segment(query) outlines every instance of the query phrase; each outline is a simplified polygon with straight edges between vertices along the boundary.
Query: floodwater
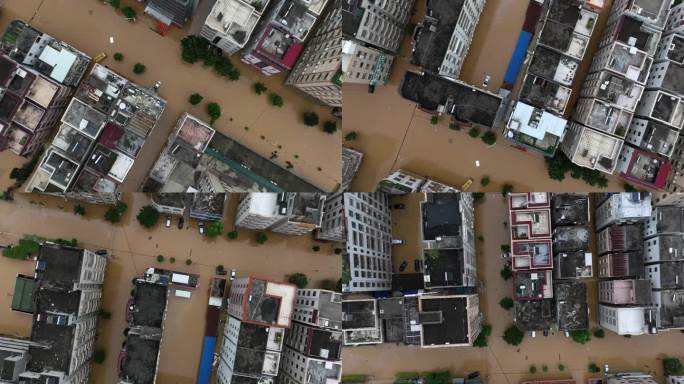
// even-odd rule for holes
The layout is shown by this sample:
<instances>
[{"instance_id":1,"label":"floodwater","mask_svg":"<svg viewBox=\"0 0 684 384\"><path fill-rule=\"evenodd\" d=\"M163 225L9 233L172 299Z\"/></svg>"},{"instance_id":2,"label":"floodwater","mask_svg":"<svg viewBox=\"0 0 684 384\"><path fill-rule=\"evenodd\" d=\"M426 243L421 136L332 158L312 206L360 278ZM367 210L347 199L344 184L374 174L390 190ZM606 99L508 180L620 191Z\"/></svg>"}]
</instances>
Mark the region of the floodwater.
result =
<instances>
[{"instance_id":1,"label":"floodwater","mask_svg":"<svg viewBox=\"0 0 684 384\"><path fill-rule=\"evenodd\" d=\"M661 359L665 355L681 356L684 334L677 331L664 332L654 336L644 336L625 338L607 331L604 339L593 339L585 345L576 344L561 333L550 334L547 338L540 334L535 338L526 337L519 347L508 346L501 337L503 330L512 323L512 313L501 308L497 302L505 296L512 297L512 281L504 281L498 274L504 263L500 256L500 245L510 243L508 228L503 224L509 219L506 202L499 193L486 194L484 201L476 204L476 235L483 235L485 240L476 243L479 280L486 282L480 296L480 304L486 323L492 324L493 330L486 348L463 347L422 349L417 347L389 344L374 346L345 348L343 352L344 370L346 374L368 374L374 382L391 382L396 372L448 369L455 374L466 374L478 370L488 383L508 384L530 379L566 378L571 376L579 382L584 382L590 375L587 369L589 363L609 363L611 370L640 370L652 372L662 378ZM597 299L597 278L587 279L591 328L596 327ZM535 365L538 370L536 375L529 374L530 365ZM564 364L565 370L560 372L557 364ZM548 373L542 372L542 365L548 366ZM415 226L419 225L420 220L418 215L415 219Z\"/></svg>"},{"instance_id":2,"label":"floodwater","mask_svg":"<svg viewBox=\"0 0 684 384\"><path fill-rule=\"evenodd\" d=\"M253 275L283 280L288 273L301 272L309 277L311 287L317 287L323 279L338 279L341 273L341 263L333 244L319 244L322 250L316 254L311 249L314 242L311 236L286 236L270 233L266 244L258 246L251 231L240 230L238 239L230 241L225 236L212 240L200 237L195 221L191 221L188 228L178 230L175 224L170 228L165 228L162 222L150 230L145 230L136 222L135 213L148 202L144 194L125 194L124 199L130 207L120 224L114 226L103 220L104 207L86 206L87 214L82 218L73 214L73 204L57 198L22 194L17 194L15 203L0 202L0 244L14 243L25 234L35 234L50 238L77 238L85 247L93 249L110 248L112 256L108 263L102 307L112 312L112 319L99 321L97 346L106 349L107 358L104 364L94 366L93 383L115 383L117 375L116 360L124 338L123 333L125 326L124 311L131 287L131 280L151 265L200 274L200 286L194 291L191 299L170 298L159 364L159 381L166 383L194 383L198 369L205 324L204 315L208 300L208 285L216 266L222 264L228 269L235 268L239 277ZM17 261L0 257L0 288L3 292L0 304L0 334L30 335L31 316L10 312L10 306L15 274L20 273L32 273L33 261ZM230 230L238 200L236 195L228 203L225 219L226 231ZM162 264L155 261L158 254L164 255L166 259ZM184 261L189 258L193 263L187 267ZM171 265L169 257L174 257L177 261Z\"/></svg>"},{"instance_id":3,"label":"floodwater","mask_svg":"<svg viewBox=\"0 0 684 384\"><path fill-rule=\"evenodd\" d=\"M172 30L167 36L161 36L151 29L154 23L142 11L142 5L133 1L126 2L138 10L138 21L134 23L126 21L109 6L100 1L86 0L11 0L3 2L0 24L2 31L12 19L31 20L32 25L92 56L104 51L110 56L102 63L141 85L151 85L158 80L163 82L159 94L169 102L158 125L147 140L134 166L122 187L123 191L133 192L137 190L163 147L177 119L186 111L206 120L205 103L215 101L222 106L222 117L213 125L216 129L234 138L268 159L272 151L278 150L277 163L283 167L288 160L294 165L292 171L299 176L326 191L332 191L341 180L341 132L330 135L318 129L305 126L301 116L305 111L316 111L322 122L332 118L329 108L319 106L297 91L284 85L285 76L267 77L240 62L238 54L230 58L241 72L240 81L230 82L218 77L210 70L199 64L191 65L181 61L179 41L187 31ZM264 82L270 91L275 91L283 97L285 105L281 108L271 107L265 95L257 96L252 89L255 81ZM192 107L186 99L196 91L204 96L204 103ZM145 64L148 70L142 75L133 74L132 67L137 62ZM110 58L116 52L124 53L124 61L117 62ZM114 44L109 43L110 36L114 38Z\"/></svg>"},{"instance_id":4,"label":"floodwater","mask_svg":"<svg viewBox=\"0 0 684 384\"><path fill-rule=\"evenodd\" d=\"M406 36L394 65L389 84L376 88L375 94L368 94L366 86L344 85L344 132L358 131L358 140L347 144L365 153L365 158L351 189L359 191L373 190L378 182L391 171L400 168L456 186L461 186L469 177L475 180L470 190L499 191L504 183L512 184L516 190L575 191L590 191L595 189L580 181L568 177L562 182L548 179L544 157L540 154L524 152L509 145L501 135L499 127L494 127L499 139L494 147L488 147L479 139L473 139L464 131L453 131L448 128L448 118L442 117L438 125L430 124L430 115L416 108L415 104L404 99L399 95L398 86L405 71L409 68L410 37ZM523 22L528 2L520 0L488 0L476 29L475 36L461 73L462 80L472 84L481 84L485 74L492 75L488 90L496 92L501 84ZM623 190L617 175L609 177L609 190ZM417 11L412 21L419 22L423 11L424 0L418 0L415 7ZM486 187L480 186L479 181L482 176L489 176L491 183Z\"/></svg>"}]
</instances>

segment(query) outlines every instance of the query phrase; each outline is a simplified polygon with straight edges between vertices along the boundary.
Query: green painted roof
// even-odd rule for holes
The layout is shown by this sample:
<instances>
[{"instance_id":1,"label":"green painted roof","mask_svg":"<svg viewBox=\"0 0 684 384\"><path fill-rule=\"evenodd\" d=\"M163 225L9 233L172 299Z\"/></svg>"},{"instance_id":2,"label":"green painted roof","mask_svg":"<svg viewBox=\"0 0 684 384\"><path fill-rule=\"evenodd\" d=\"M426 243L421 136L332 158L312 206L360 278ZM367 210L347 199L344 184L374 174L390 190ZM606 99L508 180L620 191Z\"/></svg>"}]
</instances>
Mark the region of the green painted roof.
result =
<instances>
[{"instance_id":1,"label":"green painted roof","mask_svg":"<svg viewBox=\"0 0 684 384\"><path fill-rule=\"evenodd\" d=\"M18 275L16 279L14 293L12 303L12 310L30 313L33 313L34 310L33 293L35 285L35 279L21 275Z\"/></svg>"}]
</instances>

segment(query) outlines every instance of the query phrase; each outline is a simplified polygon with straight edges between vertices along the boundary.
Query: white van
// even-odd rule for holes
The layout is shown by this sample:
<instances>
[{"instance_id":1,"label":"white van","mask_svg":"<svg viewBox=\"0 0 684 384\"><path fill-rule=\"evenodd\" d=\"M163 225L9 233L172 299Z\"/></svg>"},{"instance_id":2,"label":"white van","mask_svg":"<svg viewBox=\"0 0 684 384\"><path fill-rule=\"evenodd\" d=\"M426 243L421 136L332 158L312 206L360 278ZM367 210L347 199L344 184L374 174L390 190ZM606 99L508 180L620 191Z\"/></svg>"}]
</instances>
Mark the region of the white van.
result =
<instances>
[{"instance_id":1,"label":"white van","mask_svg":"<svg viewBox=\"0 0 684 384\"><path fill-rule=\"evenodd\" d=\"M192 292L184 290L178 289L175 290L175 295L176 297L187 298L187 299L191 298Z\"/></svg>"}]
</instances>

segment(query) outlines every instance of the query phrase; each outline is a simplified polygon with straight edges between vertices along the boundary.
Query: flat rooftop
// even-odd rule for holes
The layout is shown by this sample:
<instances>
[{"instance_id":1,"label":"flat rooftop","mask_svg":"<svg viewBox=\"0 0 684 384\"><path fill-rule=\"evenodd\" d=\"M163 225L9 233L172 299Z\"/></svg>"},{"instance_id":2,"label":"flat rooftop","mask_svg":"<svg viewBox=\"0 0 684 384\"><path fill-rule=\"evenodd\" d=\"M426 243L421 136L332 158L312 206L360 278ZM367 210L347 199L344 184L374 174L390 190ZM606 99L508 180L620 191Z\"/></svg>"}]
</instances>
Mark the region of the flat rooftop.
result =
<instances>
[{"instance_id":1,"label":"flat rooftop","mask_svg":"<svg viewBox=\"0 0 684 384\"><path fill-rule=\"evenodd\" d=\"M598 73L599 78L598 80L600 84L594 93L598 98L634 112L638 102L642 95L644 90L643 86L639 85L634 81L618 75L611 72L602 70Z\"/></svg>"},{"instance_id":2,"label":"flat rooftop","mask_svg":"<svg viewBox=\"0 0 684 384\"><path fill-rule=\"evenodd\" d=\"M514 273L513 281L515 289L515 300L540 300L546 298L552 297L552 278L549 270L544 270L540 271L518 271Z\"/></svg>"},{"instance_id":3,"label":"flat rooftop","mask_svg":"<svg viewBox=\"0 0 684 384\"><path fill-rule=\"evenodd\" d=\"M155 382L160 344L160 340L153 338L149 338L136 334L131 333L126 339L124 356L119 375L120 378L138 384L151 384Z\"/></svg>"},{"instance_id":4,"label":"flat rooftop","mask_svg":"<svg viewBox=\"0 0 684 384\"><path fill-rule=\"evenodd\" d=\"M425 288L438 287L459 286L463 285L464 263L464 254L463 250L453 249L425 249L423 252L424 266L424 274L426 275Z\"/></svg>"},{"instance_id":5,"label":"flat rooftop","mask_svg":"<svg viewBox=\"0 0 684 384\"><path fill-rule=\"evenodd\" d=\"M460 208L460 194L428 194L428 200L421 203L421 209L423 240L428 241L440 239L446 241L445 237L459 237L463 236L462 229L463 224L462 215ZM462 248L461 240L451 248Z\"/></svg>"},{"instance_id":6,"label":"flat rooftop","mask_svg":"<svg viewBox=\"0 0 684 384\"><path fill-rule=\"evenodd\" d=\"M560 282L556 282L554 287L557 310L557 318L560 330L566 331L585 330L589 328L589 317L587 301L587 288L585 283L575 280L568 280Z\"/></svg>"},{"instance_id":7,"label":"flat rooftop","mask_svg":"<svg viewBox=\"0 0 684 384\"><path fill-rule=\"evenodd\" d=\"M312 355L327 359L336 360L341 357L342 345L342 336L341 332L315 328L311 328L311 333L309 336L308 348L308 353Z\"/></svg>"},{"instance_id":8,"label":"flat rooftop","mask_svg":"<svg viewBox=\"0 0 684 384\"><path fill-rule=\"evenodd\" d=\"M579 66L579 62L543 46L537 46L531 61L528 71L533 74L547 79L552 80L569 87L573 84L576 72Z\"/></svg>"},{"instance_id":9,"label":"flat rooftop","mask_svg":"<svg viewBox=\"0 0 684 384\"><path fill-rule=\"evenodd\" d=\"M401 96L418 104L420 108L429 111L437 111L439 106L445 106L444 112L452 116L456 121L477 124L488 127L492 127L501 103L501 98L458 82L454 82L428 73L422 75L412 72L406 72L400 86L400 92Z\"/></svg>"},{"instance_id":10,"label":"flat rooftop","mask_svg":"<svg viewBox=\"0 0 684 384\"><path fill-rule=\"evenodd\" d=\"M540 331L549 330L552 326L556 324L556 318L555 303L553 299L544 299L546 300L528 301L516 301L514 309L514 320L517 327L523 332L534 331Z\"/></svg>"},{"instance_id":11,"label":"flat rooftop","mask_svg":"<svg viewBox=\"0 0 684 384\"><path fill-rule=\"evenodd\" d=\"M571 159L575 164L592 169L598 169L609 173L614 171L619 153L623 143L619 138L585 127L578 125L574 125L579 127L579 140Z\"/></svg>"},{"instance_id":12,"label":"flat rooftop","mask_svg":"<svg viewBox=\"0 0 684 384\"><path fill-rule=\"evenodd\" d=\"M677 232L681 233L684 232L684 208L676 206L665 206L661 207L656 207L655 211L657 215L656 229L658 233L668 233Z\"/></svg>"},{"instance_id":13,"label":"flat rooftop","mask_svg":"<svg viewBox=\"0 0 684 384\"><path fill-rule=\"evenodd\" d=\"M419 299L419 309L422 316L428 313L441 313L439 317L440 321L436 322L432 322L432 315L429 323L424 322L421 324L422 330L423 346L429 346L438 345L465 344L469 343L469 323L466 297L442 297L424 296Z\"/></svg>"},{"instance_id":14,"label":"flat rooftop","mask_svg":"<svg viewBox=\"0 0 684 384\"><path fill-rule=\"evenodd\" d=\"M419 66L430 72L438 73L450 44L451 38L464 6L465 0L431 0L426 2L425 11L426 16L422 23L413 43L413 50L411 56L411 63Z\"/></svg>"},{"instance_id":15,"label":"flat rooftop","mask_svg":"<svg viewBox=\"0 0 684 384\"><path fill-rule=\"evenodd\" d=\"M323 195L319 193L297 192L299 193L291 193L288 195L294 195L292 207L290 214L290 221L315 225L320 225L323 212L323 205L324 199L322 199Z\"/></svg>"},{"instance_id":16,"label":"flat rooftop","mask_svg":"<svg viewBox=\"0 0 684 384\"><path fill-rule=\"evenodd\" d=\"M53 244L43 243L40 247L36 269L37 280L46 285L57 288L72 289L74 283L80 276L83 253L82 249Z\"/></svg>"},{"instance_id":17,"label":"flat rooftop","mask_svg":"<svg viewBox=\"0 0 684 384\"><path fill-rule=\"evenodd\" d=\"M268 1L259 4L258 9L249 3L241 0L217 0L214 5L204 23L212 29L223 34L223 37L233 41L237 46L244 47L261 16L261 12L267 7Z\"/></svg>"},{"instance_id":18,"label":"flat rooftop","mask_svg":"<svg viewBox=\"0 0 684 384\"><path fill-rule=\"evenodd\" d=\"M569 101L572 90L559 84L559 83L530 74L525 77L520 94L520 100L530 105L554 111L560 114L563 114Z\"/></svg>"},{"instance_id":19,"label":"flat rooftop","mask_svg":"<svg viewBox=\"0 0 684 384\"><path fill-rule=\"evenodd\" d=\"M342 309L343 315L342 328L346 330L354 329L373 328L377 328L376 299L368 299L366 300L360 300L342 301Z\"/></svg>"},{"instance_id":20,"label":"flat rooftop","mask_svg":"<svg viewBox=\"0 0 684 384\"><path fill-rule=\"evenodd\" d=\"M670 62L665 72L661 74L663 81L661 87L662 88L668 91L675 93L676 95L680 95L684 94L684 64L679 64L674 62ZM684 55L684 47L682 47L682 55Z\"/></svg>"},{"instance_id":21,"label":"flat rooftop","mask_svg":"<svg viewBox=\"0 0 684 384\"><path fill-rule=\"evenodd\" d=\"M131 322L133 326L142 326L158 328L162 328L167 302L168 286L141 280L137 280L135 286L135 294L132 306L129 310L132 316Z\"/></svg>"},{"instance_id":22,"label":"flat rooftop","mask_svg":"<svg viewBox=\"0 0 684 384\"><path fill-rule=\"evenodd\" d=\"M647 25L642 21L630 15L626 15L621 18L617 33L617 40L625 44L633 42L635 47L650 54L654 54L661 35L656 29Z\"/></svg>"},{"instance_id":23,"label":"flat rooftop","mask_svg":"<svg viewBox=\"0 0 684 384\"><path fill-rule=\"evenodd\" d=\"M192 204L190 208L191 212L191 215L198 213L222 218L225 210L226 194L224 193L192 193L190 197L192 198Z\"/></svg>"},{"instance_id":24,"label":"flat rooftop","mask_svg":"<svg viewBox=\"0 0 684 384\"><path fill-rule=\"evenodd\" d=\"M552 198L552 203L551 212L554 225L586 225L589 221L589 209L588 194L584 193L555 193Z\"/></svg>"},{"instance_id":25,"label":"flat rooftop","mask_svg":"<svg viewBox=\"0 0 684 384\"><path fill-rule=\"evenodd\" d=\"M584 250L580 250L576 251L556 253L555 258L555 275L557 278L564 279L568 278L572 279L579 278L586 278L593 277L592 257L592 253Z\"/></svg>"},{"instance_id":26,"label":"flat rooftop","mask_svg":"<svg viewBox=\"0 0 684 384\"><path fill-rule=\"evenodd\" d=\"M254 321L259 323L275 325L283 327L290 327L290 319L293 307L296 287L290 284L276 283L260 279L250 278L249 295L244 297L246 308L245 318L250 321Z\"/></svg>"},{"instance_id":27,"label":"flat rooftop","mask_svg":"<svg viewBox=\"0 0 684 384\"><path fill-rule=\"evenodd\" d=\"M554 229L553 234L553 249L555 253L566 252L570 252L582 250L588 250L589 248L591 232L587 225L576 225L574 226L559 226Z\"/></svg>"},{"instance_id":28,"label":"flat rooftop","mask_svg":"<svg viewBox=\"0 0 684 384\"><path fill-rule=\"evenodd\" d=\"M77 314L80 298L80 292L66 293L47 290L38 288L35 295L35 309L31 337L31 341L44 345L47 347L29 346L29 353L31 357L27 368L32 371L41 372L46 369L69 372L76 327L64 325L66 321L65 315L59 315L59 319L48 318L52 311L67 314ZM63 322L59 326L56 321Z\"/></svg>"}]
</instances>

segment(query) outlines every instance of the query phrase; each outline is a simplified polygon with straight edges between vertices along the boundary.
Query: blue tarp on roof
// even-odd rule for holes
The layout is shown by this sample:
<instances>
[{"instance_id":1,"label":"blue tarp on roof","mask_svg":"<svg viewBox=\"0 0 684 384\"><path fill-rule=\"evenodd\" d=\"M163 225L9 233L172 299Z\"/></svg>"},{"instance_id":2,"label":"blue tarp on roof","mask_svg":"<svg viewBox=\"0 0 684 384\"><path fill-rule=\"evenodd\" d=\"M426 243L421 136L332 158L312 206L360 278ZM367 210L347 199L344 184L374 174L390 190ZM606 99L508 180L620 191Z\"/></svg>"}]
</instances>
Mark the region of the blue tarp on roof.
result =
<instances>
[{"instance_id":1,"label":"blue tarp on roof","mask_svg":"<svg viewBox=\"0 0 684 384\"><path fill-rule=\"evenodd\" d=\"M508 66L504 79L504 83L510 84L514 84L517 79L525 57L529 45L532 38L532 33L525 31L521 31L514 51Z\"/></svg>"},{"instance_id":2,"label":"blue tarp on roof","mask_svg":"<svg viewBox=\"0 0 684 384\"><path fill-rule=\"evenodd\" d=\"M210 336L205 336L204 339L201 359L199 369L197 381L198 384L209 384L211 376L212 370L213 357L215 348L216 341L216 337Z\"/></svg>"}]
</instances>

